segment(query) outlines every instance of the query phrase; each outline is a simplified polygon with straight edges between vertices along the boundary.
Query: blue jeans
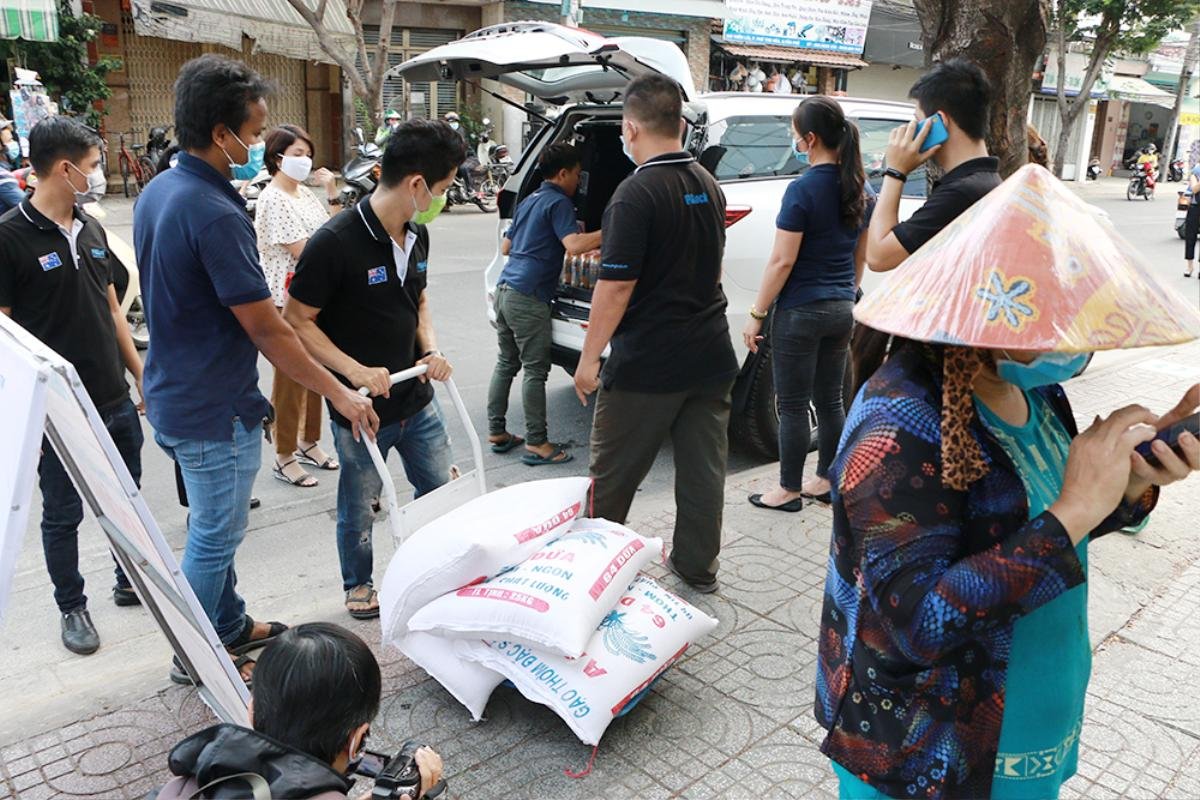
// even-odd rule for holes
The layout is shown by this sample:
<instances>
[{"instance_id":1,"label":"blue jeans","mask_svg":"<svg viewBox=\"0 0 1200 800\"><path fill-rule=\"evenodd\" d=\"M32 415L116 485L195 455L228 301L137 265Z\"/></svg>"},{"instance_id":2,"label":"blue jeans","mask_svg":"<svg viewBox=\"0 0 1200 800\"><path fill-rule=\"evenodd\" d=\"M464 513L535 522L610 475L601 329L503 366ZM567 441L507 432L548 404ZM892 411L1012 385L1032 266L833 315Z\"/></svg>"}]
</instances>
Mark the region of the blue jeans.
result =
<instances>
[{"instance_id":1,"label":"blue jeans","mask_svg":"<svg viewBox=\"0 0 1200 800\"><path fill-rule=\"evenodd\" d=\"M38 468L40 489L43 497L43 510L41 528L44 554L47 568L54 587L54 597L61 614L86 607L87 599L84 593L84 579L78 569L78 527L84 517L82 502L65 470L48 440L43 440L42 455ZM100 415L135 483L140 486L141 468L141 449L144 439L139 416L132 402L127 400L114 409ZM117 586L129 589L130 583L118 564L115 571Z\"/></svg>"},{"instance_id":2,"label":"blue jeans","mask_svg":"<svg viewBox=\"0 0 1200 800\"><path fill-rule=\"evenodd\" d=\"M335 447L340 463L337 505L337 542L344 587L348 591L361 585L372 585L373 560L372 529L374 518L372 502L381 495L382 481L364 444L354 440L351 430L334 422L332 426ZM450 442L437 403L432 402L410 419L380 427L376 442L385 460L392 448L398 453L417 499L448 482L450 465Z\"/></svg>"},{"instance_id":3,"label":"blue jeans","mask_svg":"<svg viewBox=\"0 0 1200 800\"><path fill-rule=\"evenodd\" d=\"M236 416L231 422L230 438L222 441L184 439L156 433L156 441L180 467L189 503L188 536L181 568L222 643L228 644L241 635L245 622L245 603L236 591L235 553L246 533L252 487L260 466L263 436L261 421L248 430Z\"/></svg>"},{"instance_id":4,"label":"blue jeans","mask_svg":"<svg viewBox=\"0 0 1200 800\"><path fill-rule=\"evenodd\" d=\"M825 300L775 312L771 330L772 361L779 416L779 442L781 469L780 486L790 491L799 491L802 485L805 460L810 447L809 402L813 404L817 415L819 445L816 475L825 478L835 456L845 421L843 390L853 319L853 300Z\"/></svg>"}]
</instances>

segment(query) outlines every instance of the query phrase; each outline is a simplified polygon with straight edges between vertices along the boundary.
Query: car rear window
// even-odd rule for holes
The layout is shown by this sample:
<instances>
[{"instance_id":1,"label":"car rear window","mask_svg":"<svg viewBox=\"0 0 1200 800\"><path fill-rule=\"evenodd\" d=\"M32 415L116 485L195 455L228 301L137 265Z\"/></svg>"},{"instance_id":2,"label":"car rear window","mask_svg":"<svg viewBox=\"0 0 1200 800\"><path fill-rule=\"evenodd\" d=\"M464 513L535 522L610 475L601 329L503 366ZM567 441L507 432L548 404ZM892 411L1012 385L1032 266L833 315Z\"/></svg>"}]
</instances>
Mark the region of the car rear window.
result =
<instances>
[{"instance_id":1,"label":"car rear window","mask_svg":"<svg viewBox=\"0 0 1200 800\"><path fill-rule=\"evenodd\" d=\"M716 121L709 126L707 147L700 161L720 180L739 180L799 175L805 168L793 155L789 116L736 116ZM899 124L896 120L855 118L860 130L861 152L868 181L877 192L880 188L883 177L883 158L890 131ZM926 193L926 172L923 167L910 174L904 190L904 196L924 197Z\"/></svg>"}]
</instances>

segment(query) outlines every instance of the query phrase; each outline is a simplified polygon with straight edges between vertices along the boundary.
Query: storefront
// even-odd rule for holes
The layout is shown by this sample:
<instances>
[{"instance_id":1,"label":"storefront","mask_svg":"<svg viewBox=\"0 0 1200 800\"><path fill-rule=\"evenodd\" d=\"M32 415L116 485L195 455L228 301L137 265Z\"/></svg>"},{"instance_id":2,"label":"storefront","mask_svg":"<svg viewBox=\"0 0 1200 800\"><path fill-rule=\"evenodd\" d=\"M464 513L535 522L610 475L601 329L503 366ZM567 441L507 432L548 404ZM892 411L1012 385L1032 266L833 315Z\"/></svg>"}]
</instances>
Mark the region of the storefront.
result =
<instances>
[{"instance_id":1,"label":"storefront","mask_svg":"<svg viewBox=\"0 0 1200 800\"><path fill-rule=\"evenodd\" d=\"M722 36L714 35L709 87L711 91L736 91L805 94L820 93L824 94L847 93L848 73L867 67L866 61L851 55L814 50L765 45L750 45L726 42Z\"/></svg>"},{"instance_id":2,"label":"storefront","mask_svg":"<svg viewBox=\"0 0 1200 800\"><path fill-rule=\"evenodd\" d=\"M908 96L912 86L925 70L925 54L922 42L922 32L915 11L898 3L877 2L873 4L862 57L870 66L848 73L848 92L850 96L904 102L911 102Z\"/></svg>"}]
</instances>

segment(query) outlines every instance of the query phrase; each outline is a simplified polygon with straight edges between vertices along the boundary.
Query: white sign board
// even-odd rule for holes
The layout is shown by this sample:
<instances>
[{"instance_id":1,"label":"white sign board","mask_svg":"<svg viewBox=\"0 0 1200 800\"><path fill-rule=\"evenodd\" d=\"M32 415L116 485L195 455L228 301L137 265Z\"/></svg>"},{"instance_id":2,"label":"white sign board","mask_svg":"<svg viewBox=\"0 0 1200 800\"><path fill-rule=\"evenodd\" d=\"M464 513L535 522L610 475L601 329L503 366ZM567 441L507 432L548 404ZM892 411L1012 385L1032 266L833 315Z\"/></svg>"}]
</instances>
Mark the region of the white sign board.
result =
<instances>
[{"instance_id":1,"label":"white sign board","mask_svg":"<svg viewBox=\"0 0 1200 800\"><path fill-rule=\"evenodd\" d=\"M0 517L0 618L7 600L8 591L27 518L43 431L73 482L85 506L109 537L112 548L144 603L189 671L200 680L202 697L221 720L246 726L249 694L181 570L72 365L36 340L8 317L0 315L0 435L19 446L0 449L0 482L12 474L15 491Z\"/></svg>"},{"instance_id":2,"label":"white sign board","mask_svg":"<svg viewBox=\"0 0 1200 800\"><path fill-rule=\"evenodd\" d=\"M862 53L869 24L872 0L725 0L724 38L729 42L831 51L858 55Z\"/></svg>"}]
</instances>

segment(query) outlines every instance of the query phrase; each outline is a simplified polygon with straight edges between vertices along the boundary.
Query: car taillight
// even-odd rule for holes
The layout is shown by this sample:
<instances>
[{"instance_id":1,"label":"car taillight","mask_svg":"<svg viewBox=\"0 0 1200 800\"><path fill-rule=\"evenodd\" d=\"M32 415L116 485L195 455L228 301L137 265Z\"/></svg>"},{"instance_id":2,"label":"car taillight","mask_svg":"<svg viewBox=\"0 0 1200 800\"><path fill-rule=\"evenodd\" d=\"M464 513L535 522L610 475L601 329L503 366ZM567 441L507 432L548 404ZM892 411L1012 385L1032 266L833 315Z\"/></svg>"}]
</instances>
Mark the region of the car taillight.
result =
<instances>
[{"instance_id":1,"label":"car taillight","mask_svg":"<svg viewBox=\"0 0 1200 800\"><path fill-rule=\"evenodd\" d=\"M725 219L724 224L727 229L751 213L752 208L748 206L727 206L725 213Z\"/></svg>"}]
</instances>

